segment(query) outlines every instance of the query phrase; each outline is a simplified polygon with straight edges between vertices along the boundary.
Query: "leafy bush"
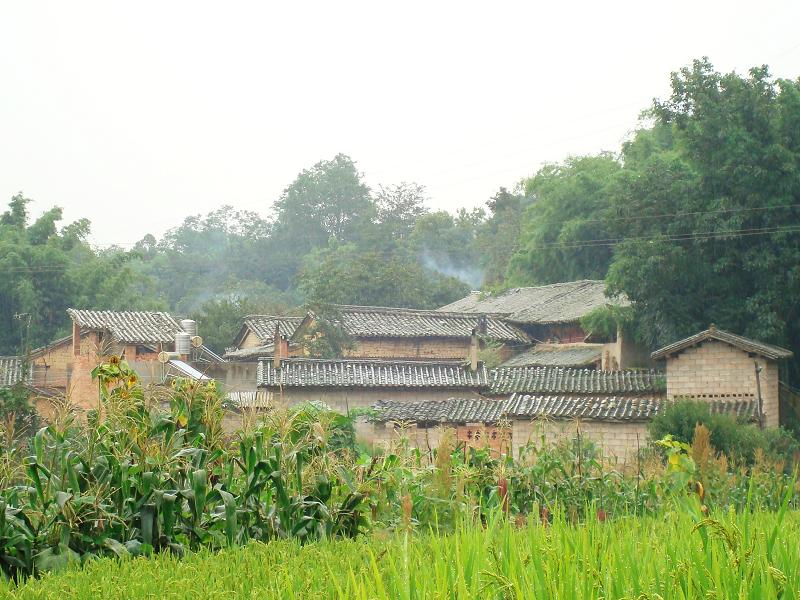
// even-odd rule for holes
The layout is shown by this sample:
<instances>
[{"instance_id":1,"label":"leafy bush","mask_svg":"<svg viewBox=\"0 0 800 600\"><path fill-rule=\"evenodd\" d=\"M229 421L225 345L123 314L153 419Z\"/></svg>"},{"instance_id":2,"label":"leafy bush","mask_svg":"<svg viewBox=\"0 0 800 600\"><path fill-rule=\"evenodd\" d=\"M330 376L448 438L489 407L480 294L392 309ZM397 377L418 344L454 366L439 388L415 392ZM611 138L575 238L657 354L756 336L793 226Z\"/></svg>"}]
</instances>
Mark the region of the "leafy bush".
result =
<instances>
[{"instance_id":1,"label":"leafy bush","mask_svg":"<svg viewBox=\"0 0 800 600\"><path fill-rule=\"evenodd\" d=\"M668 407L664 412L652 420L649 426L649 432L652 439L661 439L670 434L675 440L687 443L693 442L696 425L701 424L708 428L711 433L711 443L716 450L722 452L729 458L751 464L755 458L756 450L761 449L770 459L783 460L788 464L796 452L800 451L800 444L791 434L779 428L761 430L756 425L739 420L727 414L711 413L708 402L681 400Z\"/></svg>"}]
</instances>

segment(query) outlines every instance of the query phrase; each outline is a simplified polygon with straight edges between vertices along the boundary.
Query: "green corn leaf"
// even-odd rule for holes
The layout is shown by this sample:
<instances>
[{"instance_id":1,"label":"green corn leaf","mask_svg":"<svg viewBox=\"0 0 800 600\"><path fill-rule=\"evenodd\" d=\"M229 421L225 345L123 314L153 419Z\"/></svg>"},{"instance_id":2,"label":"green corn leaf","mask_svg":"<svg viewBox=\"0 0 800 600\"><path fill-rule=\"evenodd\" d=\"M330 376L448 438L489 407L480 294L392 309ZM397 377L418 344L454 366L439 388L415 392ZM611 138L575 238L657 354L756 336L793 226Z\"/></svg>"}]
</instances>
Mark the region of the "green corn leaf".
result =
<instances>
[{"instance_id":1,"label":"green corn leaf","mask_svg":"<svg viewBox=\"0 0 800 600\"><path fill-rule=\"evenodd\" d=\"M237 509L235 500L233 495L226 491L220 490L220 494L224 503L225 515L225 533L229 547L235 545L236 535L238 530L237 515Z\"/></svg>"}]
</instances>

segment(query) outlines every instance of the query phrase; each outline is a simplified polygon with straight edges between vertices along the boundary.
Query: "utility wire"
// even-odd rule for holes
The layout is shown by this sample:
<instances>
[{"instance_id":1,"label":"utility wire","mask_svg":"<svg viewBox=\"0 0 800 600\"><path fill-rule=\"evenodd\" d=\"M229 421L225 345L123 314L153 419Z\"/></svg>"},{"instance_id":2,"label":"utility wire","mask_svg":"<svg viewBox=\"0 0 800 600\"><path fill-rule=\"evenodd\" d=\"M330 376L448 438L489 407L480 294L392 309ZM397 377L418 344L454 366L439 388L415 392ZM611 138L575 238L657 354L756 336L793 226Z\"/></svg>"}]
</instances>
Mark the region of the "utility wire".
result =
<instances>
[{"instance_id":1,"label":"utility wire","mask_svg":"<svg viewBox=\"0 0 800 600\"><path fill-rule=\"evenodd\" d=\"M744 207L703 211L698 211L682 212L652 215L645 215L625 217L604 218L588 219L580 222L583 223L606 222L623 222L652 219L673 218L678 217L708 215L773 210L781 209L800 208L800 203L760 207Z\"/></svg>"},{"instance_id":2,"label":"utility wire","mask_svg":"<svg viewBox=\"0 0 800 600\"><path fill-rule=\"evenodd\" d=\"M791 226L751 229L733 230L710 232L697 232L685 234L660 234L656 235L621 238L613 238L589 240L576 240L572 242L557 242L525 247L526 250L542 250L552 248L564 248L569 249L608 246L613 246L626 241L650 241L654 240L665 241L686 241L724 239L783 233L793 233L800 232L800 224Z\"/></svg>"}]
</instances>

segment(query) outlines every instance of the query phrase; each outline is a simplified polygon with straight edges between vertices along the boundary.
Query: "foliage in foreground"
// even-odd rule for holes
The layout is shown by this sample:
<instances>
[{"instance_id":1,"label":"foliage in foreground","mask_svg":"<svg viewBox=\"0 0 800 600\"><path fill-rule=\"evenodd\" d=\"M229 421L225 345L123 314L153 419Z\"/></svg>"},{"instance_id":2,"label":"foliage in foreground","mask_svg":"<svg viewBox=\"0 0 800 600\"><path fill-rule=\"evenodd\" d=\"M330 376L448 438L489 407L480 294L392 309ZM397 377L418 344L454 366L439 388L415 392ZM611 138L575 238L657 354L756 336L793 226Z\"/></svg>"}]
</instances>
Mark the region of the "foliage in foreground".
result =
<instances>
[{"instance_id":1,"label":"foliage in foreground","mask_svg":"<svg viewBox=\"0 0 800 600\"><path fill-rule=\"evenodd\" d=\"M463 524L451 535L401 533L388 536L322 542L304 546L292 540L252 544L242 549L229 549L217 554L204 551L181 560L167 554L148 561L139 559L94 561L83 570L73 569L19 586L0 583L8 598L188 598L328 598L429 599L433 598L622 599L750 598L754 599L795 598L800 594L800 548L795 541L800 532L799 514L721 512L697 523L688 513L674 512L659 518L626 518L609 524L591 521L578 525L570 524L559 514L549 526L531 522L518 528L499 515L485 527Z\"/></svg>"},{"instance_id":2,"label":"foliage in foreground","mask_svg":"<svg viewBox=\"0 0 800 600\"><path fill-rule=\"evenodd\" d=\"M83 421L61 412L28 443L4 437L0 462L0 570L14 580L60 570L74 562L87 563L99 557L173 555L290 538L302 543L356 537L361 533L388 531L454 531L462 523L487 523L500 511L516 522L547 522L560 510L571 523L658 515L689 508L698 521L708 510L782 510L797 507L796 481L785 473L793 470L757 452L751 465L736 464L714 451L708 429L698 425L692 445L667 437L659 443L660 450L631 464L614 464L577 430L575 437L558 444L533 439L515 457L494 455L488 448L468 448L444 431L437 448L426 451L410 447L402 436L380 455L357 452L352 418L313 404L246 417L233 437L222 434L222 401L215 387L178 381L167 394L153 395L143 388L125 362L113 357L95 369L101 393L100 406ZM687 497L700 503L687 505Z\"/></svg>"}]
</instances>

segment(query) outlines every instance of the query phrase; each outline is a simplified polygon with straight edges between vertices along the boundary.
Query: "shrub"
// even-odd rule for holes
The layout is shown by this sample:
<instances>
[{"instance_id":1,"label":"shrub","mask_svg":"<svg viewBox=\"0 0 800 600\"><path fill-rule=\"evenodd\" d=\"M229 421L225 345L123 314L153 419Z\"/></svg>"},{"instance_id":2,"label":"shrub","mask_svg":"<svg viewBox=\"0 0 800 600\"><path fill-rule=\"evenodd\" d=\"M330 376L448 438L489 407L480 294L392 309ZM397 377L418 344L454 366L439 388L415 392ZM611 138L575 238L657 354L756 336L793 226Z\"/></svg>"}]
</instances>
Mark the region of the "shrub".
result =
<instances>
[{"instance_id":1,"label":"shrub","mask_svg":"<svg viewBox=\"0 0 800 600\"><path fill-rule=\"evenodd\" d=\"M794 453L800 451L800 444L791 434L780 428L761 430L755 425L738 420L730 415L711 413L709 403L686 400L675 402L649 424L650 439L661 439L669 434L676 440L687 443L692 442L697 424L702 424L711 431L711 445L729 458L752 464L757 449L761 449L765 455L774 460L784 460L788 466Z\"/></svg>"}]
</instances>

